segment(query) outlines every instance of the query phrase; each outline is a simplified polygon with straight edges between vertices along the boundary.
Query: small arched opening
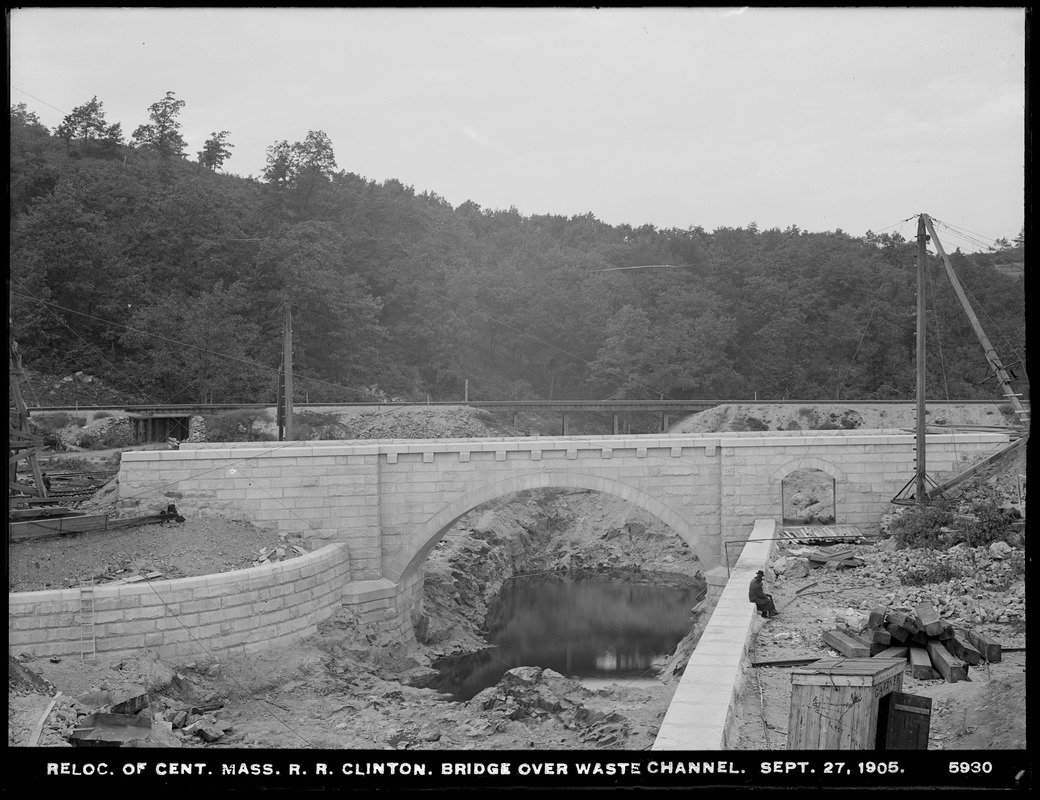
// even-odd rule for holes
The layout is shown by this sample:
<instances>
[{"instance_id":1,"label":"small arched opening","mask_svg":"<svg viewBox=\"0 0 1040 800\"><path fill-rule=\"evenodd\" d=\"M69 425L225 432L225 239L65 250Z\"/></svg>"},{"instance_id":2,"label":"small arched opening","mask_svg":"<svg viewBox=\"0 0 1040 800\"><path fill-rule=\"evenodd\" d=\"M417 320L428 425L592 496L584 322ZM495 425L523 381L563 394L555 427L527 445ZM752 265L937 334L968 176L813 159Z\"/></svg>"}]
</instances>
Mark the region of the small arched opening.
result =
<instances>
[{"instance_id":1,"label":"small arched opening","mask_svg":"<svg viewBox=\"0 0 1040 800\"><path fill-rule=\"evenodd\" d=\"M828 473L816 468L803 468L792 471L782 479L782 492L783 526L834 525L838 519L836 500L835 479Z\"/></svg>"}]
</instances>

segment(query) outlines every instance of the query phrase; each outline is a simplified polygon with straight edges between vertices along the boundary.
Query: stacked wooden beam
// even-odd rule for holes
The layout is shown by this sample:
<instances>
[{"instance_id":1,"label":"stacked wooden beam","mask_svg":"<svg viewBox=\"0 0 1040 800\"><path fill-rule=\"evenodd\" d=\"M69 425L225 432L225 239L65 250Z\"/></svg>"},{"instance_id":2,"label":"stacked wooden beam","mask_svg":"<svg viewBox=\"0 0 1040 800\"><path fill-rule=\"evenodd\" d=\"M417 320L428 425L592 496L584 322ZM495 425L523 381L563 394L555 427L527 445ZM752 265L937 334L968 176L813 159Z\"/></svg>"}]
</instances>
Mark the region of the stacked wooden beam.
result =
<instances>
[{"instance_id":1,"label":"stacked wooden beam","mask_svg":"<svg viewBox=\"0 0 1040 800\"><path fill-rule=\"evenodd\" d=\"M826 631L822 637L826 644L847 657L903 658L908 660L914 677L920 679L935 679L941 677L951 683L968 679L968 666L975 666L984 661L999 662L1001 658L1001 645L978 631L957 628L941 618L932 603L922 603L911 613L876 607L870 613L864 631L856 631L848 627Z\"/></svg>"}]
</instances>

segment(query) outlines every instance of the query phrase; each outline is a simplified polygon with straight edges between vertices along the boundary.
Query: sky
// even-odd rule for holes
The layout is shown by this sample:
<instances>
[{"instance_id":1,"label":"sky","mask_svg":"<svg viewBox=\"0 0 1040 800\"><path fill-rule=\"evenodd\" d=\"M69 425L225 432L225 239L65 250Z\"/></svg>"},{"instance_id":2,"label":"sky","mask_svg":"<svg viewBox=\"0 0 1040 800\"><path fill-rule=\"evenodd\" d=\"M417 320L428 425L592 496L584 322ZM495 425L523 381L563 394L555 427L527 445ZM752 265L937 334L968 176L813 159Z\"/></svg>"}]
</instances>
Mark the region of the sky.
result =
<instances>
[{"instance_id":1,"label":"sky","mask_svg":"<svg viewBox=\"0 0 1040 800\"><path fill-rule=\"evenodd\" d=\"M192 160L212 133L227 130L233 149L224 172L261 178L269 145L302 142L310 131L323 131L333 143L338 169L381 183L391 178L457 206L469 200L488 210L515 208L521 215L591 215L608 224L674 228L797 227L805 231L894 232L913 238L916 214L929 213L946 250L974 251L1019 234L1024 221L1026 11L1022 8L492 8L184 8L37 8L8 9L10 104L24 103L52 131L76 107L98 97L109 123L120 122L127 137L148 120L148 108L171 91L185 103L179 118Z\"/></svg>"}]
</instances>

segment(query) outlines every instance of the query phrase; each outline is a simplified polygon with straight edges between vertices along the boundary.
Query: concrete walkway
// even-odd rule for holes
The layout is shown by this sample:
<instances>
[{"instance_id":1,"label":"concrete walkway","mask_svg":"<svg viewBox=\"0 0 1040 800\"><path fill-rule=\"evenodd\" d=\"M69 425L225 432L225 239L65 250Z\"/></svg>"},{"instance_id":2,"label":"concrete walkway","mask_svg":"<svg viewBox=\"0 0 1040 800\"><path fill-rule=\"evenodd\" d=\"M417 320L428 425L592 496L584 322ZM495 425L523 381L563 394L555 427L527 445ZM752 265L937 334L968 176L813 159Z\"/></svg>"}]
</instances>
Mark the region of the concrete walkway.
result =
<instances>
[{"instance_id":1,"label":"concrete walkway","mask_svg":"<svg viewBox=\"0 0 1040 800\"><path fill-rule=\"evenodd\" d=\"M748 587L756 572L765 568L773 548L777 527L775 519L757 520L750 539L771 541L747 541L737 562L729 571L729 577L709 621L688 662L654 743L653 750L696 750L713 751L729 749L728 736L731 720L731 707L734 703L748 662L748 648L754 624L759 617L755 605L748 600Z\"/></svg>"}]
</instances>

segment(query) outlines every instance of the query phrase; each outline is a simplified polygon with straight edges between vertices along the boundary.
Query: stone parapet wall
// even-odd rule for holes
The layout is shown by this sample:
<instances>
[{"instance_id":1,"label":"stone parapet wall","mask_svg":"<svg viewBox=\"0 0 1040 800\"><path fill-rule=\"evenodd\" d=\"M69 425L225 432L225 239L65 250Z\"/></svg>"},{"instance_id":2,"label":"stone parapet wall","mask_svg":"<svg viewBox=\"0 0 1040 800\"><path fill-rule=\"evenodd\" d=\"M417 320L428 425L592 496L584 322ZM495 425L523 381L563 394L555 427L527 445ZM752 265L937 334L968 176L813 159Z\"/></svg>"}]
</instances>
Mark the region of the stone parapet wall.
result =
<instances>
[{"instance_id":1,"label":"stone parapet wall","mask_svg":"<svg viewBox=\"0 0 1040 800\"><path fill-rule=\"evenodd\" d=\"M237 655L297 641L315 632L318 624L340 610L350 566L346 545L332 545L307 555L266 566L206 576L135 584L9 594L9 653L42 656L78 656L92 645L99 661L116 660L147 650L165 659L183 660L216 654ZM93 626L85 624L92 612Z\"/></svg>"},{"instance_id":2,"label":"stone parapet wall","mask_svg":"<svg viewBox=\"0 0 1040 800\"><path fill-rule=\"evenodd\" d=\"M123 454L120 475L121 503L153 506L174 502L183 515L223 514L278 526L279 530L302 538L310 549L345 542L350 550L351 581L409 582L449 525L478 505L518 492L542 488L581 488L619 496L670 526L691 547L708 571L738 556L728 543L747 538L756 519L782 517L782 484L785 477L798 469L819 469L835 479L835 522L869 531L878 525L883 508L914 476L914 435L898 430L737 432L615 436L285 442L262 445L255 443L185 443L179 451L142 451ZM959 469L973 456L987 454L1009 441L1006 433L928 434L928 467L932 474Z\"/></svg>"}]
</instances>

